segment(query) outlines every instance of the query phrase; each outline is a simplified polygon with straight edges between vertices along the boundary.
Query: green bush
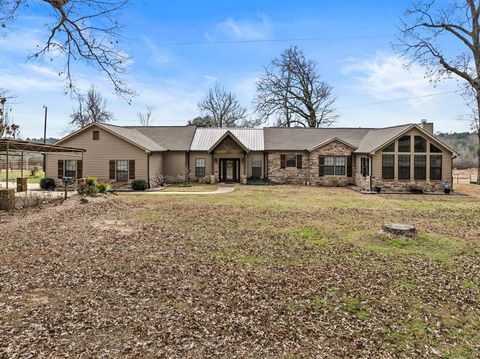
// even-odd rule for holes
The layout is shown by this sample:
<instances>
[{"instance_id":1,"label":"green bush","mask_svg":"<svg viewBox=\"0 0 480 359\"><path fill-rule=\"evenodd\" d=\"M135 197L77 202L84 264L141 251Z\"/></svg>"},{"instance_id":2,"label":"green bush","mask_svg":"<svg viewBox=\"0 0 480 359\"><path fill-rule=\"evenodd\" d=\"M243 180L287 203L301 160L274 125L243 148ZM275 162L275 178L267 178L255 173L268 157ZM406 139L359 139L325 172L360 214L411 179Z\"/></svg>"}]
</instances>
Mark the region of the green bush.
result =
<instances>
[{"instance_id":1,"label":"green bush","mask_svg":"<svg viewBox=\"0 0 480 359\"><path fill-rule=\"evenodd\" d=\"M276 184L268 179L260 178L256 178L250 177L249 179L248 177L246 184L249 185L273 185Z\"/></svg>"},{"instance_id":2,"label":"green bush","mask_svg":"<svg viewBox=\"0 0 480 359\"><path fill-rule=\"evenodd\" d=\"M97 185L98 191L103 194L106 193L109 188L109 183L107 182L98 182Z\"/></svg>"},{"instance_id":3,"label":"green bush","mask_svg":"<svg viewBox=\"0 0 480 359\"><path fill-rule=\"evenodd\" d=\"M40 181L40 188L44 190L54 190L56 187L56 183L54 179L52 178L48 178L48 177L46 178L42 178Z\"/></svg>"},{"instance_id":4,"label":"green bush","mask_svg":"<svg viewBox=\"0 0 480 359\"><path fill-rule=\"evenodd\" d=\"M148 187L148 185L146 181L144 180L134 180L133 182L132 180L131 186L134 191L145 191Z\"/></svg>"},{"instance_id":5,"label":"green bush","mask_svg":"<svg viewBox=\"0 0 480 359\"><path fill-rule=\"evenodd\" d=\"M97 178L92 176L88 176L86 179L86 184L89 186L97 186Z\"/></svg>"}]
</instances>

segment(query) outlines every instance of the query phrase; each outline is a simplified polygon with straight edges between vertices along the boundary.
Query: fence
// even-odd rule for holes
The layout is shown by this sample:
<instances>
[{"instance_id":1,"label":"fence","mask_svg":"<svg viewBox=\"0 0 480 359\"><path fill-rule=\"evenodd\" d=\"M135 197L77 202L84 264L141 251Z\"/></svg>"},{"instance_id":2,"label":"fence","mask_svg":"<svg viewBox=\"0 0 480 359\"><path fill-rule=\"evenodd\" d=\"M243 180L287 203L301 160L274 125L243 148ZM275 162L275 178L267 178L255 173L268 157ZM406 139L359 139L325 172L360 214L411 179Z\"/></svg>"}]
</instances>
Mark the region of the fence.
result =
<instances>
[{"instance_id":1,"label":"fence","mask_svg":"<svg viewBox=\"0 0 480 359\"><path fill-rule=\"evenodd\" d=\"M475 169L470 169L468 170L454 170L453 173L453 181L455 185L455 183L464 184L468 184L472 182L476 182L477 180L477 170Z\"/></svg>"},{"instance_id":2,"label":"fence","mask_svg":"<svg viewBox=\"0 0 480 359\"><path fill-rule=\"evenodd\" d=\"M43 161L44 160L35 158L35 159L31 158L29 159L25 159L23 162L23 169L26 170L30 170L36 167L40 169L41 168L43 167ZM9 169L12 170L21 170L22 166L22 161L19 159L11 159L13 160L9 160ZM6 161L2 159L1 161L0 159L0 172L6 170Z\"/></svg>"}]
</instances>

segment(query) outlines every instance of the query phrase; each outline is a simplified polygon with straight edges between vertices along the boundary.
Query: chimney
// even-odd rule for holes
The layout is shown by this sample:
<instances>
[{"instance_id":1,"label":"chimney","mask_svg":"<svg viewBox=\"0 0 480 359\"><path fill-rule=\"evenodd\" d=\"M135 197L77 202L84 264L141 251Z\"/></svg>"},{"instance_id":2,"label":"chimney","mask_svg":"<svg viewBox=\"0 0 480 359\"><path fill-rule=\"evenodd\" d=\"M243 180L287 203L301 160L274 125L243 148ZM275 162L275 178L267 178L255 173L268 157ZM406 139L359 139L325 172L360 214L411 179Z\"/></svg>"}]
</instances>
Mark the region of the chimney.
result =
<instances>
[{"instance_id":1,"label":"chimney","mask_svg":"<svg viewBox=\"0 0 480 359\"><path fill-rule=\"evenodd\" d=\"M426 119L422 119L421 122L420 126L421 126L423 130L424 130L430 134L433 135L434 130L434 126L433 122L427 122L427 120Z\"/></svg>"}]
</instances>

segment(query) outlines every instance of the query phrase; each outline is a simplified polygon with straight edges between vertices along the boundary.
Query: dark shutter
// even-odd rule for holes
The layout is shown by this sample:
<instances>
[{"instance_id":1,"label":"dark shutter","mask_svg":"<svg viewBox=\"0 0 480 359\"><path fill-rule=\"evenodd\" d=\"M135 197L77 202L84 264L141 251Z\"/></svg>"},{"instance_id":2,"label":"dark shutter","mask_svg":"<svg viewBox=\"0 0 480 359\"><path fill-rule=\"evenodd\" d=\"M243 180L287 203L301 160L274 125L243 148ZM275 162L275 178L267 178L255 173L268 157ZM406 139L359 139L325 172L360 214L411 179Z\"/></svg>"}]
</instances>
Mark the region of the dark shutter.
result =
<instances>
[{"instance_id":1,"label":"dark shutter","mask_svg":"<svg viewBox=\"0 0 480 359\"><path fill-rule=\"evenodd\" d=\"M319 156L319 176L324 176L324 168L325 156Z\"/></svg>"},{"instance_id":2,"label":"dark shutter","mask_svg":"<svg viewBox=\"0 0 480 359\"><path fill-rule=\"evenodd\" d=\"M347 157L347 177L352 177L353 168L352 163L352 155Z\"/></svg>"},{"instance_id":3,"label":"dark shutter","mask_svg":"<svg viewBox=\"0 0 480 359\"><path fill-rule=\"evenodd\" d=\"M83 178L83 160L77 160L77 178Z\"/></svg>"},{"instance_id":4,"label":"dark shutter","mask_svg":"<svg viewBox=\"0 0 480 359\"><path fill-rule=\"evenodd\" d=\"M115 164L116 164L115 160L110 160L109 163L109 179L114 180L115 180Z\"/></svg>"},{"instance_id":5,"label":"dark shutter","mask_svg":"<svg viewBox=\"0 0 480 359\"><path fill-rule=\"evenodd\" d=\"M297 169L302 169L302 160L303 156L301 155L297 155L296 158L296 163Z\"/></svg>"},{"instance_id":6,"label":"dark shutter","mask_svg":"<svg viewBox=\"0 0 480 359\"><path fill-rule=\"evenodd\" d=\"M286 156L282 154L281 156L280 154L280 165L282 169L286 168Z\"/></svg>"},{"instance_id":7,"label":"dark shutter","mask_svg":"<svg viewBox=\"0 0 480 359\"><path fill-rule=\"evenodd\" d=\"M64 161L62 160L58 160L58 178L61 179L64 177Z\"/></svg>"},{"instance_id":8,"label":"dark shutter","mask_svg":"<svg viewBox=\"0 0 480 359\"><path fill-rule=\"evenodd\" d=\"M129 179L135 179L135 160L129 160Z\"/></svg>"}]
</instances>

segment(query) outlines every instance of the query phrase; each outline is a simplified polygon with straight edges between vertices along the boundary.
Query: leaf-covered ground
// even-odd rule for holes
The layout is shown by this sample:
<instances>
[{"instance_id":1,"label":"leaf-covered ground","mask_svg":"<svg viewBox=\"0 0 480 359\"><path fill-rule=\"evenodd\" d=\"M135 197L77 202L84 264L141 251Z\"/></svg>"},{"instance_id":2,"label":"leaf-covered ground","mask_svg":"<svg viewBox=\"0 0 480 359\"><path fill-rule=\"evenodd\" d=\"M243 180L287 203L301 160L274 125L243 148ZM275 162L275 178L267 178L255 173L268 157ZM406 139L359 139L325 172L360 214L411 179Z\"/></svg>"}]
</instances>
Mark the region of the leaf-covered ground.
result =
<instances>
[{"instance_id":1,"label":"leaf-covered ground","mask_svg":"<svg viewBox=\"0 0 480 359\"><path fill-rule=\"evenodd\" d=\"M456 196L363 195L344 189L279 186L269 187L239 186L234 193L211 196L118 196L81 205L73 198L59 206L0 216L0 357L223 357L270 358L323 357L429 357L472 358L480 356L480 202L478 197ZM418 239L410 242L386 237L378 233L383 222L403 222L415 224L419 232Z\"/></svg>"}]
</instances>

